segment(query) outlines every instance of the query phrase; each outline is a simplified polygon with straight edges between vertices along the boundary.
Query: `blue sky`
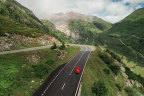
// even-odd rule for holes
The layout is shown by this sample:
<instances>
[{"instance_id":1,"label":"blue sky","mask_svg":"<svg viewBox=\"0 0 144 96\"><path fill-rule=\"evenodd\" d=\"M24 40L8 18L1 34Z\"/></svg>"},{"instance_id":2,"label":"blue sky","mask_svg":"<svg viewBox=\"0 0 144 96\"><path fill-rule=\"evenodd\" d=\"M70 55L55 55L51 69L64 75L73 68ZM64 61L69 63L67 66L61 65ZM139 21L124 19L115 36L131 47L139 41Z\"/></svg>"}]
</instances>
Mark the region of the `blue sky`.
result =
<instances>
[{"instance_id":1,"label":"blue sky","mask_svg":"<svg viewBox=\"0 0 144 96\"><path fill-rule=\"evenodd\" d=\"M55 13L63 12L65 13L71 11L77 12L80 13L87 15L94 15L99 17L103 19L112 23L115 23L121 20L127 16L134 11L140 8L144 8L144 0L16 0L19 2L23 5L32 10L36 15L38 17L44 19L42 18L47 18L48 15Z\"/></svg>"}]
</instances>

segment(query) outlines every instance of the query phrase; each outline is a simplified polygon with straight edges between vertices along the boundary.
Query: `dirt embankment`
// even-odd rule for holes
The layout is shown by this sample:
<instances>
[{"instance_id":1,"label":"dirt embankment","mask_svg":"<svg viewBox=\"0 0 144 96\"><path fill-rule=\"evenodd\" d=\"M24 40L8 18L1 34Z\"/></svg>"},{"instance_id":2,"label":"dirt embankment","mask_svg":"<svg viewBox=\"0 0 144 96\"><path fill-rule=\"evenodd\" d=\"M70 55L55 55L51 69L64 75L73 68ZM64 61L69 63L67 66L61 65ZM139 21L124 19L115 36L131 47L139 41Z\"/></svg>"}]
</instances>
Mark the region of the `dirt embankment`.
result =
<instances>
[{"instance_id":1,"label":"dirt embankment","mask_svg":"<svg viewBox=\"0 0 144 96\"><path fill-rule=\"evenodd\" d=\"M25 47L38 46L50 45L51 44L54 42L56 43L60 43L58 40L53 37L48 35L44 35L40 37L36 38L33 38L20 35L12 34L14 35L11 35L0 37L0 51L10 50L13 49L21 47Z\"/></svg>"}]
</instances>

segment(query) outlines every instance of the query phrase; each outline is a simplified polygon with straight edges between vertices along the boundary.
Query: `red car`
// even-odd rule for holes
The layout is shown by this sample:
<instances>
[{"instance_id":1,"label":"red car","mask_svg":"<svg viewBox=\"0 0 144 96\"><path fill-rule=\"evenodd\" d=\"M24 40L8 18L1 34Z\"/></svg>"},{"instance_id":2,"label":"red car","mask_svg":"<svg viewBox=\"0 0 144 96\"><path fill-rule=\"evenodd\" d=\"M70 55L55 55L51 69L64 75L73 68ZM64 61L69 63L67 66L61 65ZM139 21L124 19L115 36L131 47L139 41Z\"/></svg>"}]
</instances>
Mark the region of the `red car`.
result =
<instances>
[{"instance_id":1,"label":"red car","mask_svg":"<svg viewBox=\"0 0 144 96\"><path fill-rule=\"evenodd\" d=\"M75 73L78 74L80 73L81 69L80 67L76 67Z\"/></svg>"}]
</instances>

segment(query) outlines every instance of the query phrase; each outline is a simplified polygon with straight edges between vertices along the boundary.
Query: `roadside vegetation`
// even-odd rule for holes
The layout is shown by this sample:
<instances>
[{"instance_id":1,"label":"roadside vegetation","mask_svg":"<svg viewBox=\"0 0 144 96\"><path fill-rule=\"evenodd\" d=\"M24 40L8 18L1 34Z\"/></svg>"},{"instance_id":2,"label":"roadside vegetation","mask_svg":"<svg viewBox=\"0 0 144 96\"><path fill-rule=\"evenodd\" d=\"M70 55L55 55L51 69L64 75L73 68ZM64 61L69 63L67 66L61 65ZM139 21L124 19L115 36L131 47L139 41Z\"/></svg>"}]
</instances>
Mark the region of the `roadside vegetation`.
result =
<instances>
[{"instance_id":1,"label":"roadside vegetation","mask_svg":"<svg viewBox=\"0 0 144 96\"><path fill-rule=\"evenodd\" d=\"M110 50L108 48L105 52L105 50L102 51L99 47L96 47L96 49L91 55L89 59L86 67L84 77L83 75L82 85L82 89L81 96L119 96L117 95L126 96L142 96L143 92L143 88L139 87L137 87L134 85L131 86L133 87L128 87L127 83L126 85L126 80L132 80L129 75L127 76L130 78L126 79L123 75L125 73L121 73L123 72L122 69L123 69L122 67L123 63L121 62L121 58L116 54ZM127 72L128 71L126 68L126 73L131 74L131 76L135 76L133 73L129 73L132 71Z\"/></svg>"},{"instance_id":2,"label":"roadside vegetation","mask_svg":"<svg viewBox=\"0 0 144 96\"><path fill-rule=\"evenodd\" d=\"M58 49L54 50L50 49L46 49L34 51L19 53L5 55L1 55L0 58L0 69L1 67L0 74L0 96L11 96L9 95L16 96L32 96L32 93L43 83L50 73L56 69L59 66L69 61L80 49L79 47L68 47L63 50Z\"/></svg>"}]
</instances>

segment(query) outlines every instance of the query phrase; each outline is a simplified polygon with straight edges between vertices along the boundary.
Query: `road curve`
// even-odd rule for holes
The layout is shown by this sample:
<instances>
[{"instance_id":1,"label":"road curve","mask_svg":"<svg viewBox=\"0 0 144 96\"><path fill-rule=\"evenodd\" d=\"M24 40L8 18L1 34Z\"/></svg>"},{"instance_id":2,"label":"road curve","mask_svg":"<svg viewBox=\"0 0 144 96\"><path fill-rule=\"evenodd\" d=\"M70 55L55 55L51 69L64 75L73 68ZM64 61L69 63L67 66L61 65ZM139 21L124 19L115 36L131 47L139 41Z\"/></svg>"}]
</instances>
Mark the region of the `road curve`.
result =
<instances>
[{"instance_id":1,"label":"road curve","mask_svg":"<svg viewBox=\"0 0 144 96\"><path fill-rule=\"evenodd\" d=\"M34 96L77 96L79 88L82 78L86 64L91 53L94 49L93 47L84 45L83 46L81 45L76 45L81 47L81 50L66 64L61 66L52 73L46 80L38 89L33 95ZM75 74L75 72L74 72L76 67L81 67L82 69L80 73L81 74ZM73 46L75 46L74 44Z\"/></svg>"}]
</instances>

